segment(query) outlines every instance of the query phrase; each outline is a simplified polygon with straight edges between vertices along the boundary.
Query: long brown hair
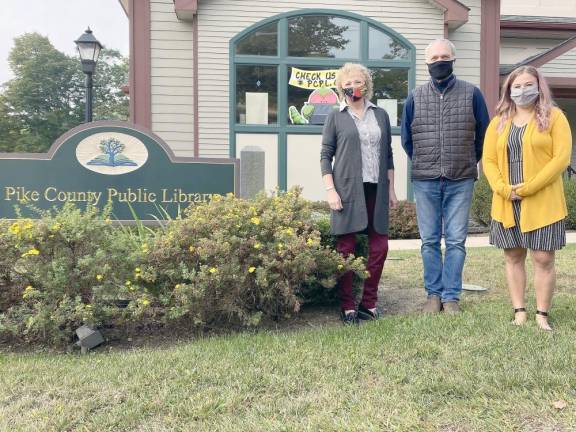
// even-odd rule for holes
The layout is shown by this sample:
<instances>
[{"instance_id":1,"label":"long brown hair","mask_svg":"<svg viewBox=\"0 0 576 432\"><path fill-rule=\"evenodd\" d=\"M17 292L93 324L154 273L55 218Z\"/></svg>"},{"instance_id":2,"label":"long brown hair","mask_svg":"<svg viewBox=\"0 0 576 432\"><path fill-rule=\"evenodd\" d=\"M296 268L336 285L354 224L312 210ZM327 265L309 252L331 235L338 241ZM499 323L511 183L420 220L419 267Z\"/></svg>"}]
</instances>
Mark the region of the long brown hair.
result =
<instances>
[{"instance_id":1,"label":"long brown hair","mask_svg":"<svg viewBox=\"0 0 576 432\"><path fill-rule=\"evenodd\" d=\"M510 97L510 90L513 83L518 76L526 72L536 78L539 90L539 94L534 107L535 111L536 123L539 131L543 131L549 127L551 110L554 105L549 87L543 75L533 66L520 66L509 74L502 87L500 100L496 108L496 114L500 119L498 131L502 132L507 121L512 118L516 111L516 105Z\"/></svg>"}]
</instances>

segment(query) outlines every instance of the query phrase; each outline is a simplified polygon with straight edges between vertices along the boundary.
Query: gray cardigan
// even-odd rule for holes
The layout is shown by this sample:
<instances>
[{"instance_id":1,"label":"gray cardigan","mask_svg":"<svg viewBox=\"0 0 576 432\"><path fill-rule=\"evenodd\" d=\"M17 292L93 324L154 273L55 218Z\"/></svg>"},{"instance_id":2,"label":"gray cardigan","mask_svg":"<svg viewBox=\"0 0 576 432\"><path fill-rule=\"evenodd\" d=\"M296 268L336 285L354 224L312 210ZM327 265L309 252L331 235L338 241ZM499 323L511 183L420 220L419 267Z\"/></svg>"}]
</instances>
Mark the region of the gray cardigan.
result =
<instances>
[{"instance_id":1,"label":"gray cardigan","mask_svg":"<svg viewBox=\"0 0 576 432\"><path fill-rule=\"evenodd\" d=\"M320 159L322 176L329 174L333 175L335 188L341 198L343 209L339 211L331 211L331 231L333 235L340 235L362 231L366 229L368 224L368 218L364 194L362 172L362 160L360 139L356 125L347 110L339 111L335 110L328 117L324 125ZM391 131L389 117L385 109L373 106L374 113L381 129L379 173L374 219L374 229L380 234L388 234L389 204L389 189L388 170L394 169L391 142Z\"/></svg>"}]
</instances>

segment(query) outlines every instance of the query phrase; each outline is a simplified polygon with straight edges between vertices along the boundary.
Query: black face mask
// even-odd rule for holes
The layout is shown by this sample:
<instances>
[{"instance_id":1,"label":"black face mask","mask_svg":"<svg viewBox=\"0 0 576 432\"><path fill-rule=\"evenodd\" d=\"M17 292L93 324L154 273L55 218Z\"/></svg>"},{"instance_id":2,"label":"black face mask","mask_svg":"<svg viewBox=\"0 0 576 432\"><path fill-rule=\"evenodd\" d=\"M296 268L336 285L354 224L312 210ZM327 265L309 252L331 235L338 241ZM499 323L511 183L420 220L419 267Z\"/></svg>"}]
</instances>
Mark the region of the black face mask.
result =
<instances>
[{"instance_id":1,"label":"black face mask","mask_svg":"<svg viewBox=\"0 0 576 432\"><path fill-rule=\"evenodd\" d=\"M428 65L429 74L430 74L432 78L438 81L442 81L451 75L453 71L454 60L449 60L445 61L439 61L429 64Z\"/></svg>"}]
</instances>

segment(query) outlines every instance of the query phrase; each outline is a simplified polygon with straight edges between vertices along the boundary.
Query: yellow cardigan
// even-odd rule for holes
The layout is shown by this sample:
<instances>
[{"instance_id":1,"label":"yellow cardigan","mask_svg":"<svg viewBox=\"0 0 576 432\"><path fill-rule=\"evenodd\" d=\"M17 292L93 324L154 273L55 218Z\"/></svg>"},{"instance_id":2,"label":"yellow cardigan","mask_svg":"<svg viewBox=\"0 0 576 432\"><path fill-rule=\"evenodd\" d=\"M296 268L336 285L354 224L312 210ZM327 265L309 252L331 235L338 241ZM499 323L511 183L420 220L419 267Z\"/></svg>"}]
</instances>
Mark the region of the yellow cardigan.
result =
<instances>
[{"instance_id":1,"label":"yellow cardigan","mask_svg":"<svg viewBox=\"0 0 576 432\"><path fill-rule=\"evenodd\" d=\"M571 133L568 121L560 109L552 108L549 129L539 132L534 116L529 122L523 137L522 147L524 184L515 191L521 197L520 230L526 232L537 229L563 219L567 216L567 208L563 189L562 174L570 163L572 142ZM512 121L508 120L502 133L498 134L499 117L495 117L490 123L485 136L482 162L483 170L493 191L491 214L493 219L502 223L505 228L515 227L512 202L510 198L512 189L509 180L507 143Z\"/></svg>"}]
</instances>

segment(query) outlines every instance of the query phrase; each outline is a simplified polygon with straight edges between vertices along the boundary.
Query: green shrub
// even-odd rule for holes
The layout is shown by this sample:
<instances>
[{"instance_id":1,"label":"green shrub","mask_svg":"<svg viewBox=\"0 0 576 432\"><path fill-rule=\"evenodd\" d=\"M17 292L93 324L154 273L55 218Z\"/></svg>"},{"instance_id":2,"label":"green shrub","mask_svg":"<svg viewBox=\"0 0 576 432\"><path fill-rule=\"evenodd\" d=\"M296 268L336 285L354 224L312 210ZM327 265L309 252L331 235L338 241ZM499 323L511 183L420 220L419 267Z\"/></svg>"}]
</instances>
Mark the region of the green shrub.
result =
<instances>
[{"instance_id":1,"label":"green shrub","mask_svg":"<svg viewBox=\"0 0 576 432\"><path fill-rule=\"evenodd\" d=\"M297 313L301 305L320 297L333 298L336 281L343 272L352 271L361 279L366 276L362 258L342 258L334 249L325 224L312 218L309 202L301 198L299 189L270 197L263 195L251 201L215 195L210 203L192 207L186 211L184 219L170 220L159 230L148 229L139 224L134 227L114 226L109 220L110 208L101 212L91 206L82 211L70 204L55 212L37 210L42 218L37 220L21 219L15 222L0 222L0 337L13 336L23 341L59 344L71 342L76 328L83 324L117 328L129 323L146 326L166 323L173 320L185 320L196 326L257 325L264 318L278 319ZM125 308L118 307L118 301L124 301Z\"/></svg>"},{"instance_id":2,"label":"green shrub","mask_svg":"<svg viewBox=\"0 0 576 432\"><path fill-rule=\"evenodd\" d=\"M299 188L270 197L262 195L251 201L241 200L232 196L216 197L208 204L192 207L186 211L185 219L173 221L168 227L166 235L160 236L151 247L141 276L150 290L155 289L158 303L166 308L166 319L186 318L198 325L256 325L264 318L278 319L296 313L302 304L308 301L306 288L315 284L329 290L335 285L338 276L349 269L364 276L365 270L361 259L344 259L328 245L322 244L320 232L311 218L309 203L301 197Z\"/></svg>"},{"instance_id":3,"label":"green shrub","mask_svg":"<svg viewBox=\"0 0 576 432\"><path fill-rule=\"evenodd\" d=\"M568 176L564 176L564 189L568 210L568 216L566 220L567 229L576 230L576 177L569 178Z\"/></svg>"},{"instance_id":4,"label":"green shrub","mask_svg":"<svg viewBox=\"0 0 576 432\"><path fill-rule=\"evenodd\" d=\"M419 232L417 223L415 203L407 201L399 201L396 208L390 210L389 221L389 239L415 239L419 238Z\"/></svg>"},{"instance_id":5,"label":"green shrub","mask_svg":"<svg viewBox=\"0 0 576 432\"><path fill-rule=\"evenodd\" d=\"M486 177L484 175L480 175L475 185L471 207L471 215L474 221L484 226L489 226L491 221L491 213L492 191Z\"/></svg>"},{"instance_id":6,"label":"green shrub","mask_svg":"<svg viewBox=\"0 0 576 432\"><path fill-rule=\"evenodd\" d=\"M27 340L57 343L69 342L75 328L83 324L97 325L108 324L124 315L138 315L135 305L128 311L121 311L111 303L113 299L123 295L122 290L129 291L127 283L134 278L136 264L141 258L142 251L134 250L121 231L113 227L108 218L109 210L102 213L90 206L84 212L67 203L58 213L42 212L42 218L37 221L22 219L15 222L1 235L9 237L17 256L3 251L3 260L13 258L11 296L2 300L5 307L0 315L0 334L4 332Z\"/></svg>"}]
</instances>

